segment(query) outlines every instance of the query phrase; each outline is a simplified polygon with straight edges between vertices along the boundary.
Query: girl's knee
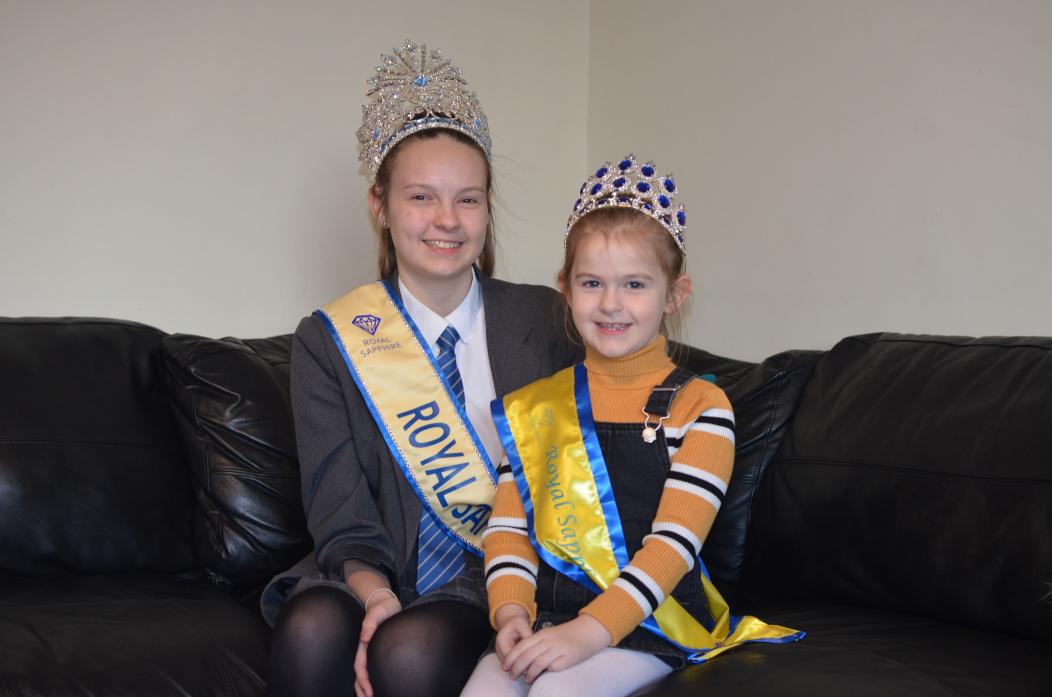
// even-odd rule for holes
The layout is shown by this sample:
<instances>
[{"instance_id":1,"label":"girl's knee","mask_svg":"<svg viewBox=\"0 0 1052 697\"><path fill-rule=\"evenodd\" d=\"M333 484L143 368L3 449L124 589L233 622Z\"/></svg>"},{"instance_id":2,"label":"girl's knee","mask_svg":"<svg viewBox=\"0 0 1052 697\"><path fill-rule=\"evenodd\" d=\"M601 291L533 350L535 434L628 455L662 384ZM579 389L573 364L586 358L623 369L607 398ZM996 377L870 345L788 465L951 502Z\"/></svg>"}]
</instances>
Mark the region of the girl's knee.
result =
<instances>
[{"instance_id":1,"label":"girl's knee","mask_svg":"<svg viewBox=\"0 0 1052 697\"><path fill-rule=\"evenodd\" d=\"M565 685L567 675L552 671L554 672L545 672L536 679L530 688L529 693L529 697L558 697L569 694L583 694L578 692L568 692L569 686Z\"/></svg>"},{"instance_id":2,"label":"girl's knee","mask_svg":"<svg viewBox=\"0 0 1052 697\"><path fill-rule=\"evenodd\" d=\"M508 675L501 668L499 658L494 654L488 654L481 659L475 668L459 697L517 697L526 692L514 690L514 686Z\"/></svg>"},{"instance_id":3,"label":"girl's knee","mask_svg":"<svg viewBox=\"0 0 1052 697\"><path fill-rule=\"evenodd\" d=\"M347 639L350 634L356 641L362 615L361 609L354 600L339 590L323 587L309 589L293 597L288 603L279 617L275 632L279 635L317 639L321 636L327 636L333 639Z\"/></svg>"},{"instance_id":4,"label":"girl's knee","mask_svg":"<svg viewBox=\"0 0 1052 697\"><path fill-rule=\"evenodd\" d=\"M455 614L444 613L441 608L424 605L410 608L395 615L380 625L369 644L367 657L370 679L377 697L398 696L442 697L446 695L458 695L473 670L488 637L485 633L480 636L465 629L464 622Z\"/></svg>"}]
</instances>

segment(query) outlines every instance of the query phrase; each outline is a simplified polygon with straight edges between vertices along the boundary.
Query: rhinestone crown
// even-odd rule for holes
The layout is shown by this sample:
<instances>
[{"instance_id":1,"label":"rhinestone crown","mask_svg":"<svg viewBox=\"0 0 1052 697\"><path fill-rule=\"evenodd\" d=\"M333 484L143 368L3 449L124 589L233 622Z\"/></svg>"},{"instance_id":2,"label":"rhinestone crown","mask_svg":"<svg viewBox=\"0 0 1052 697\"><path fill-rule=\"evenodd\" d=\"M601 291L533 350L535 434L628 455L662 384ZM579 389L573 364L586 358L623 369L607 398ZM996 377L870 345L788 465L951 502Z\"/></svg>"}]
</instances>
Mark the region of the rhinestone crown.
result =
<instances>
[{"instance_id":1,"label":"rhinestone crown","mask_svg":"<svg viewBox=\"0 0 1052 697\"><path fill-rule=\"evenodd\" d=\"M578 220L597 209L605 207L625 207L637 210L651 217L661 224L672 236L680 250L685 253L684 233L686 226L686 214L682 204L673 209L673 202L677 195L677 186L671 174L657 176L653 161L638 165L632 153L615 163L608 162L599 167L584 183L579 192L580 196L577 200L567 222L566 235Z\"/></svg>"},{"instance_id":2,"label":"rhinestone crown","mask_svg":"<svg viewBox=\"0 0 1052 697\"><path fill-rule=\"evenodd\" d=\"M393 146L412 133L434 128L443 128L458 131L472 138L482 148L488 160L491 155L491 142L487 120L475 93L468 89L460 68L456 66L438 50L406 40L402 47L393 49L393 55L380 55L382 64L376 67L376 75L367 80L367 103L363 105L362 125L357 132L360 159L374 177L384 157Z\"/></svg>"}]
</instances>

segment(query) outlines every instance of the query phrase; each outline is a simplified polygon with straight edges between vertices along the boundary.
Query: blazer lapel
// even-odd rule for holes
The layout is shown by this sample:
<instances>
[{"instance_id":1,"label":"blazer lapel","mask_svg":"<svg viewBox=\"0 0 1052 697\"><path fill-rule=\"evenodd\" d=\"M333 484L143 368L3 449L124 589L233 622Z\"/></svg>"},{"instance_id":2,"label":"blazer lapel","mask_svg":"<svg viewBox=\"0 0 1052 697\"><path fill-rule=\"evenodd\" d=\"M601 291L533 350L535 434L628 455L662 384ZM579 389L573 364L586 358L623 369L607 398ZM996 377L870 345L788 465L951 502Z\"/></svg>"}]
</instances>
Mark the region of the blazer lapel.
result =
<instances>
[{"instance_id":1,"label":"blazer lapel","mask_svg":"<svg viewBox=\"0 0 1052 697\"><path fill-rule=\"evenodd\" d=\"M496 395L500 397L516 387L524 385L539 377L539 364L542 358L528 348L533 328L529 322L521 322L520 311L509 296L509 286L477 274L481 285L486 321L486 331L488 350Z\"/></svg>"}]
</instances>

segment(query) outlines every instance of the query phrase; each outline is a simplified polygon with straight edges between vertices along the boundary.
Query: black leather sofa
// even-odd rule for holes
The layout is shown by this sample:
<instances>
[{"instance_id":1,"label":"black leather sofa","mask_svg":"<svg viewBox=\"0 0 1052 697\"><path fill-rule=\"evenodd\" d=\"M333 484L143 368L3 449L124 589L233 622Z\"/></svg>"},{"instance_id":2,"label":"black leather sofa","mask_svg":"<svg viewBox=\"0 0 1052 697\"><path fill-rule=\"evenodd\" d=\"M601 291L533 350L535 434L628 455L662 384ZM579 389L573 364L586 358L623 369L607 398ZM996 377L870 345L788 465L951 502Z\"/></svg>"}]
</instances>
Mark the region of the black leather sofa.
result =
<instances>
[{"instance_id":1,"label":"black leather sofa","mask_svg":"<svg viewBox=\"0 0 1052 697\"><path fill-rule=\"evenodd\" d=\"M1052 339L927 337L878 334L845 339L828 352L792 351L753 365L691 349L683 360L698 372L713 373L732 399L738 420L738 459L728 498L703 551L710 573L736 610L807 631L805 641L785 646L753 645L669 677L648 695L1052 696ZM172 335L135 323L90 319L0 319L0 696L262 695L269 633L255 609L261 584L311 547L303 522L288 396L289 336L248 341Z\"/></svg>"}]
</instances>

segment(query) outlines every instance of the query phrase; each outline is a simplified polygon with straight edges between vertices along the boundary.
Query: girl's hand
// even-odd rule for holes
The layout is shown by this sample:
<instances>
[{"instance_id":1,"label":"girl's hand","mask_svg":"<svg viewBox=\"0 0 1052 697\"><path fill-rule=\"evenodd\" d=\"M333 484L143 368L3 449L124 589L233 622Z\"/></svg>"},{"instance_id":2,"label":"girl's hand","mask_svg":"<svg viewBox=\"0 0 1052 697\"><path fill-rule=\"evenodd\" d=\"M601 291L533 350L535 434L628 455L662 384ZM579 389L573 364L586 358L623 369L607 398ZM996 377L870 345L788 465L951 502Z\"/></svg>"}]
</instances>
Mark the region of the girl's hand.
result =
<instances>
[{"instance_id":1,"label":"girl's hand","mask_svg":"<svg viewBox=\"0 0 1052 697\"><path fill-rule=\"evenodd\" d=\"M516 604L508 604L499 608L495 614L494 619L497 629L495 647L498 658L503 661L511 650L521 641L533 634L528 615L525 609Z\"/></svg>"},{"instance_id":2,"label":"girl's hand","mask_svg":"<svg viewBox=\"0 0 1052 697\"><path fill-rule=\"evenodd\" d=\"M566 623L543 629L529 637L519 641L502 661L502 667L513 680L525 674L526 683L531 683L546 670L559 671L570 667L592 656L609 645L612 638L603 625L590 616L581 615Z\"/></svg>"},{"instance_id":3,"label":"girl's hand","mask_svg":"<svg viewBox=\"0 0 1052 697\"><path fill-rule=\"evenodd\" d=\"M401 603L391 592L380 592L372 596L362 623L362 628L360 633L358 649L354 660L355 682L354 686L357 697L373 697L373 691L368 677L367 664L368 643L372 638L380 624L401 610Z\"/></svg>"}]
</instances>

